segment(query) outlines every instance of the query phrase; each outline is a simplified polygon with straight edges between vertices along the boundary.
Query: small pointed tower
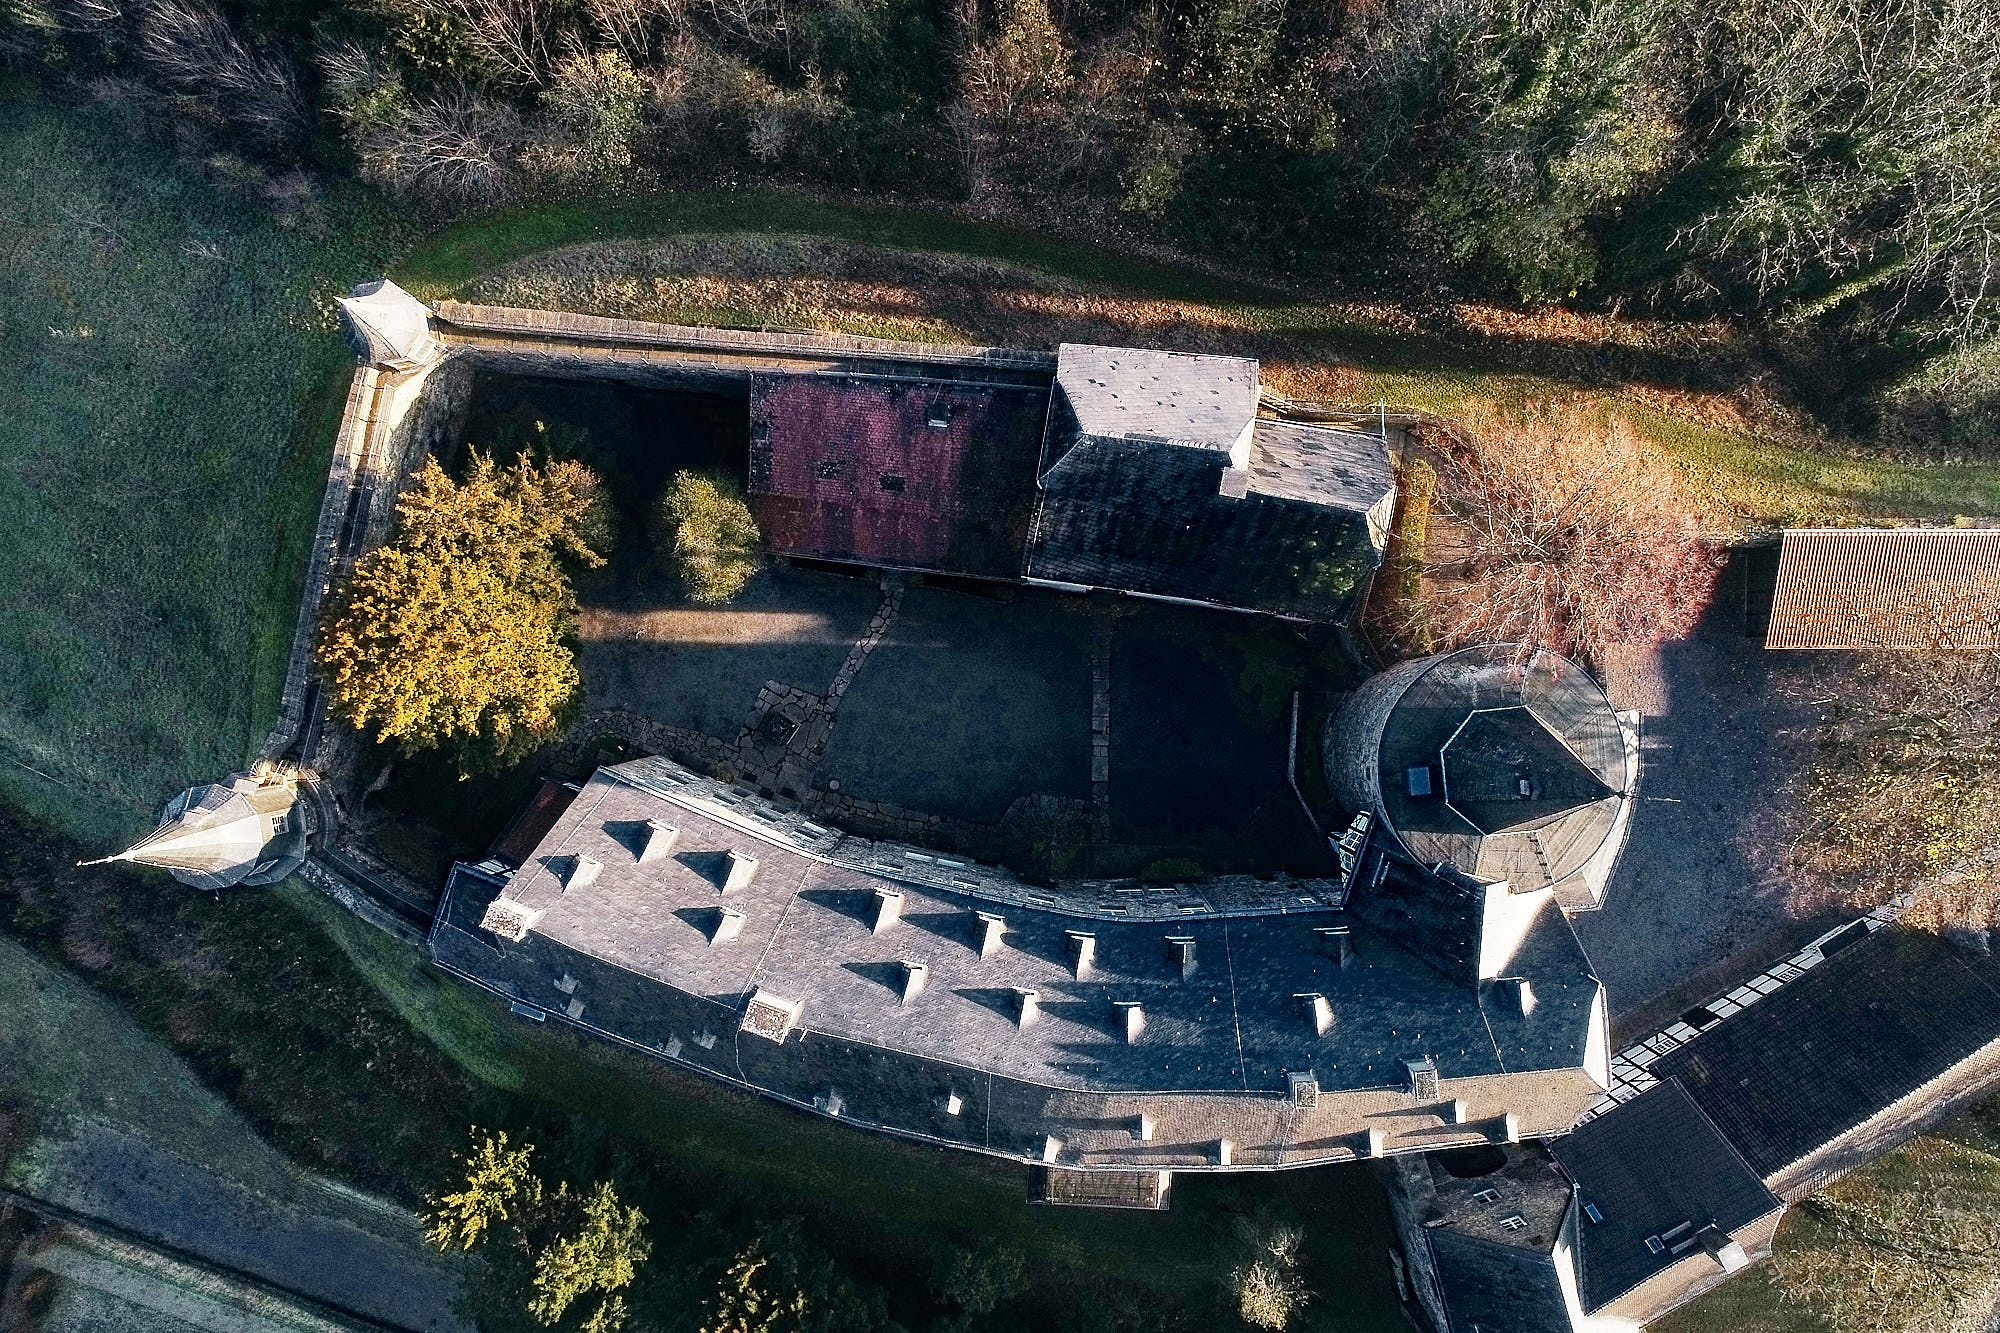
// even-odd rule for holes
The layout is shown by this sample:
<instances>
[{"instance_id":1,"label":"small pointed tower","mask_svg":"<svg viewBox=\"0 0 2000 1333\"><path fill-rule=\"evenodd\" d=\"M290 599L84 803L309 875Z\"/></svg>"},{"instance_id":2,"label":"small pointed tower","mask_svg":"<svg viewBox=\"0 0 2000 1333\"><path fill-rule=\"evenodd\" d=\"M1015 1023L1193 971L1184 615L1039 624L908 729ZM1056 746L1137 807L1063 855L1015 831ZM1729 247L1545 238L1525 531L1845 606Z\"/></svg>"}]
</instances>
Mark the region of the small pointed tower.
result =
<instances>
[{"instance_id":1,"label":"small pointed tower","mask_svg":"<svg viewBox=\"0 0 2000 1333\"><path fill-rule=\"evenodd\" d=\"M415 369L436 359L443 350L430 333L430 309L402 287L384 278L358 284L339 304L344 312L351 342L365 363L392 370L402 371Z\"/></svg>"},{"instance_id":2,"label":"small pointed tower","mask_svg":"<svg viewBox=\"0 0 2000 1333\"><path fill-rule=\"evenodd\" d=\"M309 805L300 798L298 773L290 769L261 763L255 770L232 775L226 782L198 785L174 797L165 807L158 828L127 850L88 864L126 861L165 869L184 885L206 889L272 884L290 874L305 860Z\"/></svg>"}]
</instances>

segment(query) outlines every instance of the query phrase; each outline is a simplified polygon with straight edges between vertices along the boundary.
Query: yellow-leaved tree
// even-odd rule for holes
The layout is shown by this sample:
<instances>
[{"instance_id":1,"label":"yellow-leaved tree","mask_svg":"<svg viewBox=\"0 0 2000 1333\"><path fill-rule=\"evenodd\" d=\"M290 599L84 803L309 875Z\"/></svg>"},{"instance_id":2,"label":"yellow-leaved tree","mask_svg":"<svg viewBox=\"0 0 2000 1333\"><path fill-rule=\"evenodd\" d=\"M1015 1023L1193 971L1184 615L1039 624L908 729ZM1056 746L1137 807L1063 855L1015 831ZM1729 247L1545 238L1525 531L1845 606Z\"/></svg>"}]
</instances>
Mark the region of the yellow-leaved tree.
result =
<instances>
[{"instance_id":1,"label":"yellow-leaved tree","mask_svg":"<svg viewBox=\"0 0 2000 1333\"><path fill-rule=\"evenodd\" d=\"M396 531L388 544L366 556L328 598L314 648L334 713L408 749L448 749L464 771L503 766L558 736L581 686L573 651L567 642L576 608L570 570L602 565L610 528L596 474L577 462L519 460L506 468L475 452L457 482L432 458L398 503Z\"/></svg>"}]
</instances>

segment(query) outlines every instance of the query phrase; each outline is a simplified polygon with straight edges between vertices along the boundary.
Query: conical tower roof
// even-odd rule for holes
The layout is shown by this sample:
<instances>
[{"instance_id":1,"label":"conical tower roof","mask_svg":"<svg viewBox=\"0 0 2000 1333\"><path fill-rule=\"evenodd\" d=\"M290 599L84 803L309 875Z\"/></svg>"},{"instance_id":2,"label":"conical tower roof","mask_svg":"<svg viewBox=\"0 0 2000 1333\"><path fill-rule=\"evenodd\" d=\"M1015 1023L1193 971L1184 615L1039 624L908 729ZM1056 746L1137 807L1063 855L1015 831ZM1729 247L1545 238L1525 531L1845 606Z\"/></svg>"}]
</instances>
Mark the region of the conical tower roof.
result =
<instances>
[{"instance_id":1,"label":"conical tower roof","mask_svg":"<svg viewBox=\"0 0 2000 1333\"><path fill-rule=\"evenodd\" d=\"M400 369L427 362L440 350L430 333L430 309L406 290L385 278L357 285L348 296L339 300L353 338L368 364Z\"/></svg>"},{"instance_id":2,"label":"conical tower roof","mask_svg":"<svg viewBox=\"0 0 2000 1333\"><path fill-rule=\"evenodd\" d=\"M179 881L194 887L217 889L239 884L268 884L288 874L304 860L306 827L295 780L287 776L238 773L225 783L198 785L178 795L164 808L159 826L133 846L103 861L126 861L166 869Z\"/></svg>"}]
</instances>

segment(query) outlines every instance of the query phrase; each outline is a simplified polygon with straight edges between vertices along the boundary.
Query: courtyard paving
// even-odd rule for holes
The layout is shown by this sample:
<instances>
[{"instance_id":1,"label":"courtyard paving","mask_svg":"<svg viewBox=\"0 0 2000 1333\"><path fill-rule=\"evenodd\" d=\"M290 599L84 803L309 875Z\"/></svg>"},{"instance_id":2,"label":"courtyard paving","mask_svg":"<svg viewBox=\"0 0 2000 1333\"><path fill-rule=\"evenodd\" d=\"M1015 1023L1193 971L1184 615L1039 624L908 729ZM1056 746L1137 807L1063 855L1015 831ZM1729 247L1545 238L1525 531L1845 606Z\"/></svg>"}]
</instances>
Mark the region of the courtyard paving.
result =
<instances>
[{"instance_id":1,"label":"courtyard paving","mask_svg":"<svg viewBox=\"0 0 2000 1333\"><path fill-rule=\"evenodd\" d=\"M1769 653L1745 626L1739 603L1725 595L1693 636L1647 653L1622 655L1606 665L1606 684L1615 706L1642 712L1642 773L1631 835L1601 909L1576 916L1577 931L1610 999L1615 1035L1639 1030L1734 975L1731 969L1775 954L1818 933L1823 923L1794 919L1785 908L1781 887L1760 869L1755 849L1766 841L1786 781L1810 755L1818 717L1813 682L1830 664L1823 655Z\"/></svg>"},{"instance_id":2,"label":"courtyard paving","mask_svg":"<svg viewBox=\"0 0 2000 1333\"><path fill-rule=\"evenodd\" d=\"M871 580L783 567L760 575L727 607L695 607L676 595L668 578L633 579L579 613L580 660L590 708L625 707L665 722L731 740L753 712L760 688L769 680L825 691L881 600L880 590Z\"/></svg>"},{"instance_id":3,"label":"courtyard paving","mask_svg":"<svg viewBox=\"0 0 2000 1333\"><path fill-rule=\"evenodd\" d=\"M868 831L955 846L976 855L1007 856L1045 827L1062 844L1087 843L1095 850L1062 873L1136 873L1159 859L1193 857L1216 869L1321 871L1325 849L1286 783L1291 694L1306 674L1318 640L1297 627L1222 612L1021 588L974 591L781 566L763 574L729 607L696 608L675 597L665 580L634 567L581 612L581 656L592 726L611 726L637 748L660 750L795 800Z\"/></svg>"},{"instance_id":4,"label":"courtyard paving","mask_svg":"<svg viewBox=\"0 0 2000 1333\"><path fill-rule=\"evenodd\" d=\"M848 689L824 757L824 773L845 791L959 819L996 824L1016 799L1031 794L1086 801L1090 792L1091 606L1081 599L1026 591L1009 599L915 586L904 594L900 615Z\"/></svg>"}]
</instances>

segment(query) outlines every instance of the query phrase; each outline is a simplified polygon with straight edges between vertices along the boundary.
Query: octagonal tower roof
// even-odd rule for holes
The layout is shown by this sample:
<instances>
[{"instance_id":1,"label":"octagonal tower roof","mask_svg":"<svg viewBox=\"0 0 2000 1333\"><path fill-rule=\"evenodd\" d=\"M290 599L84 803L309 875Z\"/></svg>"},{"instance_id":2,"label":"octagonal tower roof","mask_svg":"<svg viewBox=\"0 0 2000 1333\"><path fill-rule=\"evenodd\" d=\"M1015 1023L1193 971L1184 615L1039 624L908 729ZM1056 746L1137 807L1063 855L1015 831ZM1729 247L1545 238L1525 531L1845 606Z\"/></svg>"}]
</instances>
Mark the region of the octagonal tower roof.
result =
<instances>
[{"instance_id":1,"label":"octagonal tower roof","mask_svg":"<svg viewBox=\"0 0 2000 1333\"><path fill-rule=\"evenodd\" d=\"M1435 658L1408 682L1383 724L1377 756L1382 817L1413 859L1429 866L1447 862L1478 879L1507 881L1518 890L1541 888L1564 880L1579 871L1610 835L1632 781L1623 733L1605 693L1581 666L1544 650L1527 654L1514 644L1471 648Z\"/></svg>"}]
</instances>

